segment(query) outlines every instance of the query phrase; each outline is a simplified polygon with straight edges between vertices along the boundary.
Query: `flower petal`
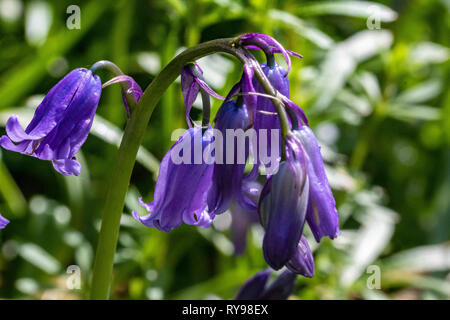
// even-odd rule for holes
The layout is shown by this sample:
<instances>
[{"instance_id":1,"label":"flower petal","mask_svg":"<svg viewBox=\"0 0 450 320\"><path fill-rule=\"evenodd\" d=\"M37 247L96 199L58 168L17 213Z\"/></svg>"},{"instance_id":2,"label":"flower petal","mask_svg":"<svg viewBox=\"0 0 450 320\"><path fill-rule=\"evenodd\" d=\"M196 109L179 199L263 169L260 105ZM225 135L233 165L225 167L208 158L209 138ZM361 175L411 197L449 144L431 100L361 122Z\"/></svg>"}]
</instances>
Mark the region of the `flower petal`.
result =
<instances>
[{"instance_id":1,"label":"flower petal","mask_svg":"<svg viewBox=\"0 0 450 320\"><path fill-rule=\"evenodd\" d=\"M19 122L18 118L16 115L12 115L7 121L6 126L6 132L9 138L13 141L17 143L26 140L37 140L41 138L42 137L27 134L23 129Z\"/></svg>"},{"instance_id":2,"label":"flower petal","mask_svg":"<svg viewBox=\"0 0 450 320\"><path fill-rule=\"evenodd\" d=\"M74 157L73 159L53 160L52 162L55 169L55 170L64 175L72 175L79 176L81 172L81 165Z\"/></svg>"},{"instance_id":3,"label":"flower petal","mask_svg":"<svg viewBox=\"0 0 450 320\"><path fill-rule=\"evenodd\" d=\"M295 289L297 274L293 273L288 270L286 270L280 274L264 292L261 298L263 300L287 300L292 293L293 293Z\"/></svg>"},{"instance_id":4,"label":"flower petal","mask_svg":"<svg viewBox=\"0 0 450 320\"><path fill-rule=\"evenodd\" d=\"M271 273L270 268L259 272L247 281L241 288L234 300L259 300L269 279Z\"/></svg>"},{"instance_id":5,"label":"flower petal","mask_svg":"<svg viewBox=\"0 0 450 320\"><path fill-rule=\"evenodd\" d=\"M141 88L133 78L127 75L121 75L113 78L102 85L102 89L112 84L125 82L125 90L122 90L122 98L128 117L130 116L130 110L126 96L131 95L135 103L139 103L138 102L143 94L143 92Z\"/></svg>"},{"instance_id":6,"label":"flower petal","mask_svg":"<svg viewBox=\"0 0 450 320\"><path fill-rule=\"evenodd\" d=\"M314 261L311 250L307 240L303 235L298 245L298 249L292 258L287 262L286 267L293 272L310 278L314 276Z\"/></svg>"},{"instance_id":7,"label":"flower petal","mask_svg":"<svg viewBox=\"0 0 450 320\"><path fill-rule=\"evenodd\" d=\"M340 233L339 228L339 219L335 201L329 184L319 146L314 134L308 126L302 126L293 132L300 140L307 155L308 163L308 175L310 183L310 192L307 213L307 221L315 238L319 243L323 236L327 236L334 240Z\"/></svg>"},{"instance_id":8,"label":"flower petal","mask_svg":"<svg viewBox=\"0 0 450 320\"><path fill-rule=\"evenodd\" d=\"M277 270L284 266L289 259L294 255L301 237L305 220L308 196L308 182L304 180L304 168L298 163L289 164L285 161L280 164L278 172L272 177L271 187L269 192L263 201L263 206L260 210L263 216L267 216L266 231L263 242L263 248L264 256L268 264L273 268ZM263 210L269 210L265 214Z\"/></svg>"},{"instance_id":9,"label":"flower petal","mask_svg":"<svg viewBox=\"0 0 450 320\"><path fill-rule=\"evenodd\" d=\"M162 231L167 232L179 226L184 222L202 227L208 227L214 216L205 212L206 204L206 196L210 188L213 169L213 165L202 162L196 164L195 153L200 151L201 153L211 142L208 129L204 134L202 127L193 127L184 133L165 155L161 163L158 177L155 188L154 201L149 204L143 206L152 213L143 217L139 217L137 213L133 213L134 217L147 226L151 227L155 227ZM177 158L182 153L182 163L179 163ZM202 149L196 150L197 146ZM188 160L187 163L183 160Z\"/></svg>"},{"instance_id":10,"label":"flower petal","mask_svg":"<svg viewBox=\"0 0 450 320\"><path fill-rule=\"evenodd\" d=\"M29 150L31 145L32 141L25 141L21 142L17 145L12 142L9 137L5 136L1 136L3 137L0 137L0 146L5 149L8 150L21 153L27 153L28 149L30 153L33 150Z\"/></svg>"},{"instance_id":11,"label":"flower petal","mask_svg":"<svg viewBox=\"0 0 450 320\"><path fill-rule=\"evenodd\" d=\"M243 133L249 125L249 119L245 104L239 106L234 99L224 103L220 108L216 116L215 125L215 130L221 133L223 138L221 147L224 151L222 163L215 163L212 181L212 185L207 198L209 212L216 214L220 214L226 211L230 205L232 198L240 198L245 167L245 162L248 157L249 151L249 146L247 138L245 142L244 151L238 149L239 145L237 137L232 138L232 146L226 135L228 130L233 130L241 129ZM227 156L227 152L232 152L234 156L232 163L228 163ZM245 151L245 159L240 159L238 154Z\"/></svg>"},{"instance_id":12,"label":"flower petal","mask_svg":"<svg viewBox=\"0 0 450 320\"><path fill-rule=\"evenodd\" d=\"M67 159L71 159L78 151L87 138L91 128L100 97L101 91L101 85L100 78L88 71L85 78L80 82L79 89L74 95L70 104L64 111L62 119L54 128L40 143L35 152L37 157L46 160L61 160L61 154L68 154ZM45 152L45 148L49 148L53 153ZM69 153L67 149L69 143Z\"/></svg>"},{"instance_id":13,"label":"flower petal","mask_svg":"<svg viewBox=\"0 0 450 320\"><path fill-rule=\"evenodd\" d=\"M249 33L239 36L240 41L245 45L245 43L254 39L258 39L262 40L268 44L268 45L273 47L281 53L282 53L285 59L288 66L287 72L289 72L291 67L291 63L290 59L289 54L285 48L277 41L273 38L265 34L261 33Z\"/></svg>"},{"instance_id":14,"label":"flower petal","mask_svg":"<svg viewBox=\"0 0 450 320\"><path fill-rule=\"evenodd\" d=\"M195 100L201 88L206 91L210 95L219 99L224 100L225 98L221 96L211 89L202 78L203 72L197 63L193 63L182 67L181 74L181 85L183 97L185 103L186 117L186 121L190 129L192 126L189 116L190 111Z\"/></svg>"},{"instance_id":15,"label":"flower petal","mask_svg":"<svg viewBox=\"0 0 450 320\"><path fill-rule=\"evenodd\" d=\"M10 221L5 218L0 214L0 229L4 229L6 226L7 225L8 225Z\"/></svg>"},{"instance_id":16,"label":"flower petal","mask_svg":"<svg viewBox=\"0 0 450 320\"><path fill-rule=\"evenodd\" d=\"M93 75L88 69L80 68L71 71L49 91L41 103L37 108L32 120L26 129L25 132L29 134L30 136L42 138L48 134L61 120L64 116L66 108L71 104L73 96L76 94L80 87L80 84Z\"/></svg>"}]
</instances>

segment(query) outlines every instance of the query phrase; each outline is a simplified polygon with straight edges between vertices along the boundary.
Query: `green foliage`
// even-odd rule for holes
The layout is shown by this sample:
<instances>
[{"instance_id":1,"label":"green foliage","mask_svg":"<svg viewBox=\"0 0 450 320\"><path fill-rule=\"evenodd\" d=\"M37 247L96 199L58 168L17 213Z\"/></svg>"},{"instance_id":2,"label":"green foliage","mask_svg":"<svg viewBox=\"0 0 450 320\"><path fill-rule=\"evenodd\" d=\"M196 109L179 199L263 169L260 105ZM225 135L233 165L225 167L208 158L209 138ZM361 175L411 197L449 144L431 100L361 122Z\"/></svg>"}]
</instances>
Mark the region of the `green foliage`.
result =
<instances>
[{"instance_id":1,"label":"green foliage","mask_svg":"<svg viewBox=\"0 0 450 320\"><path fill-rule=\"evenodd\" d=\"M8 117L16 113L26 125L43 95L70 69L89 66L100 59L112 60L144 88L180 49L211 39L229 37L248 32L264 32L277 38L286 48L303 54L304 58L293 60L290 87L292 99L304 108L320 141L340 215L342 234L336 241L325 240L313 247L317 273L313 279L299 278L294 299L395 299L399 298L450 299L449 271L450 181L450 132L449 49L450 7L447 1L330 1L264 0L77 1L81 11L81 29L66 29L67 9L74 1L45 1L0 0L0 134ZM115 159L126 119L118 86L104 89L93 130L80 155L83 171L81 177L61 177L47 162L0 150L0 212L12 222L0 235L0 298L86 298L99 227L101 205L105 191L105 183ZM130 212L138 209L137 196L151 200L160 160L171 143L171 131L185 126L180 83L176 81L164 95L153 115L137 160L126 202L116 259L112 297L119 299L177 299L232 298L245 280L266 266L261 251L261 230L256 226L250 231L246 253L233 257L226 214L219 225L207 230L184 226L168 234L142 226L131 217ZM240 77L239 63L228 56L216 55L199 60L207 82L223 96ZM80 290L69 290L66 285L68 265L81 267L82 282ZM380 266L381 290L369 289L370 265ZM368 19L379 19L381 29L369 29ZM213 100L213 112L217 111L221 101ZM111 75L103 71L99 74L105 82ZM200 117L200 110L194 109L191 115ZM28 30L35 28L34 37Z\"/></svg>"}]
</instances>

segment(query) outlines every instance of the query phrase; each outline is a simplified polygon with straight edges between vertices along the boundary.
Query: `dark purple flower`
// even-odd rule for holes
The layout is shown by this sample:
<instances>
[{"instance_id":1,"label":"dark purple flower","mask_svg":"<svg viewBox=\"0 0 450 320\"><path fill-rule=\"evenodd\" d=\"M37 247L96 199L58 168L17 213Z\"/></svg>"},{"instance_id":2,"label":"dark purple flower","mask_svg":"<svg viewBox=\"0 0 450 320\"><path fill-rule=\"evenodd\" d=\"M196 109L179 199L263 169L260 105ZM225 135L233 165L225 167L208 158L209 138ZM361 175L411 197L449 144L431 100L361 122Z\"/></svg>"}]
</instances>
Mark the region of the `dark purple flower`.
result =
<instances>
[{"instance_id":1,"label":"dark purple flower","mask_svg":"<svg viewBox=\"0 0 450 320\"><path fill-rule=\"evenodd\" d=\"M306 174L306 163L304 163L304 155L301 144L294 136L290 135L286 139L286 161L283 161L279 166L278 172L269 179L261 193L258 212L260 216L261 222L266 231L263 242L263 248L264 256L268 264L273 268L277 270L284 266L293 256L297 249L302 233L305 220L308 197L308 192L309 186Z\"/></svg>"},{"instance_id":2,"label":"dark purple flower","mask_svg":"<svg viewBox=\"0 0 450 320\"><path fill-rule=\"evenodd\" d=\"M197 63L189 64L183 67L181 71L181 85L183 97L185 104L186 121L189 127L192 127L191 120L190 122L189 114L193 104L196 99L201 88L211 95L219 99L224 100L224 98L213 91L206 83L203 78L203 72Z\"/></svg>"},{"instance_id":3,"label":"dark purple flower","mask_svg":"<svg viewBox=\"0 0 450 320\"><path fill-rule=\"evenodd\" d=\"M241 191L244 175L245 163L248 156L248 144L246 140L244 143L245 153L238 149L239 145L237 136L232 137L232 142L226 136L227 130L235 130L240 129L243 133L250 125L246 106L242 103L232 100L225 102L220 108L216 116L215 125L215 130L218 130L223 138L222 145L223 155L216 154L215 159L213 178L212 186L208 195L208 209L210 213L221 214L227 210L233 197L239 199L242 195ZM233 158L228 154L233 152Z\"/></svg>"},{"instance_id":4,"label":"dark purple flower","mask_svg":"<svg viewBox=\"0 0 450 320\"><path fill-rule=\"evenodd\" d=\"M297 274L293 273L289 270L285 270L265 289L261 297L262 300L286 300L291 296L295 289Z\"/></svg>"},{"instance_id":5,"label":"dark purple flower","mask_svg":"<svg viewBox=\"0 0 450 320\"><path fill-rule=\"evenodd\" d=\"M301 126L298 130L294 130L294 134L300 140L307 157L308 164L309 192L309 199L306 219L317 242L319 242L323 236L327 236L334 240L339 234L339 220L335 200L332 193L326 174L322 157L320 152L320 148L313 132L308 126Z\"/></svg>"},{"instance_id":6,"label":"dark purple flower","mask_svg":"<svg viewBox=\"0 0 450 320\"><path fill-rule=\"evenodd\" d=\"M247 281L241 288L234 300L256 300L260 299L260 298L263 293L267 283L270 277L271 272L269 268L259 272Z\"/></svg>"},{"instance_id":7,"label":"dark purple flower","mask_svg":"<svg viewBox=\"0 0 450 320\"><path fill-rule=\"evenodd\" d=\"M146 204L139 198L140 203L150 214L140 217L137 212L133 212L134 217L148 227L155 227L161 231L168 232L184 223L208 228L214 216L206 211L206 197L211 185L213 169L213 165L204 162L202 158L203 152L210 144L212 140L212 134L210 129L203 133L202 127L194 127L185 131L185 132L165 155L160 165L159 174L156 184L153 202Z\"/></svg>"},{"instance_id":8,"label":"dark purple flower","mask_svg":"<svg viewBox=\"0 0 450 320\"><path fill-rule=\"evenodd\" d=\"M299 242L297 250L292 258L287 262L286 267L293 272L297 274L300 274L306 277L314 277L314 261L311 250L308 243L307 239L303 236L302 236Z\"/></svg>"},{"instance_id":9,"label":"dark purple flower","mask_svg":"<svg viewBox=\"0 0 450 320\"><path fill-rule=\"evenodd\" d=\"M24 131L20 125L17 116L11 116L8 120L6 126L7 136L0 137L0 146L6 149L35 157L44 160L52 161L54 168L63 175L80 175L81 166L76 159L75 155L87 138L89 133L98 104L101 91L101 80L88 69L75 69L68 74L50 90L36 110L32 120Z\"/></svg>"},{"instance_id":10,"label":"dark purple flower","mask_svg":"<svg viewBox=\"0 0 450 320\"><path fill-rule=\"evenodd\" d=\"M2 229L6 227L6 226L9 222L10 221L5 218L0 214L0 229Z\"/></svg>"},{"instance_id":11,"label":"dark purple flower","mask_svg":"<svg viewBox=\"0 0 450 320\"><path fill-rule=\"evenodd\" d=\"M296 279L297 275L287 270L284 271L276 277L274 281L268 285L269 278L271 273L270 269L266 269L257 273L257 274L248 280L241 288L235 299L236 300L286 300L295 290Z\"/></svg>"},{"instance_id":12,"label":"dark purple flower","mask_svg":"<svg viewBox=\"0 0 450 320\"><path fill-rule=\"evenodd\" d=\"M128 117L130 116L130 109L129 104L127 100L127 96L132 97L134 103L137 104L143 94L141 87L137 83L132 77L125 75L117 76L103 84L102 89L112 84L117 83L124 83L124 88L122 91L122 98Z\"/></svg>"}]
</instances>

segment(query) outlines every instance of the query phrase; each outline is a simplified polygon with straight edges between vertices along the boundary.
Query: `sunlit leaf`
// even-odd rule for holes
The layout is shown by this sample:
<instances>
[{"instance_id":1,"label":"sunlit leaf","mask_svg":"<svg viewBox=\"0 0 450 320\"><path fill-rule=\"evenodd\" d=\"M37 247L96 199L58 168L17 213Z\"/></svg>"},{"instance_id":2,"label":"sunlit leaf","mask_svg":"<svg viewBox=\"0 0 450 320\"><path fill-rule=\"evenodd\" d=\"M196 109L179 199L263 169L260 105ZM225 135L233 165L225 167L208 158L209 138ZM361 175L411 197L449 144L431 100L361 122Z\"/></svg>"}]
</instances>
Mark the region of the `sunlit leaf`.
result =
<instances>
[{"instance_id":1,"label":"sunlit leaf","mask_svg":"<svg viewBox=\"0 0 450 320\"><path fill-rule=\"evenodd\" d=\"M297 33L298 35L307 39L319 47L323 49L328 49L333 45L334 41L327 35L323 32L316 28L306 23L301 19L287 12L273 9L268 12L269 18L273 21L291 29Z\"/></svg>"},{"instance_id":2,"label":"sunlit leaf","mask_svg":"<svg viewBox=\"0 0 450 320\"><path fill-rule=\"evenodd\" d=\"M324 1L326 2L306 3L299 8L299 13L306 16L313 15L322 15L327 14L340 15L363 18L368 18L372 15L383 22L391 22L396 20L398 15L394 10L384 5L375 2L367 1Z\"/></svg>"},{"instance_id":3,"label":"sunlit leaf","mask_svg":"<svg viewBox=\"0 0 450 320\"><path fill-rule=\"evenodd\" d=\"M59 262L51 255L38 245L31 243L25 243L20 246L19 250L19 254L23 259L45 272L49 274L56 274L60 271L61 267Z\"/></svg>"}]
</instances>

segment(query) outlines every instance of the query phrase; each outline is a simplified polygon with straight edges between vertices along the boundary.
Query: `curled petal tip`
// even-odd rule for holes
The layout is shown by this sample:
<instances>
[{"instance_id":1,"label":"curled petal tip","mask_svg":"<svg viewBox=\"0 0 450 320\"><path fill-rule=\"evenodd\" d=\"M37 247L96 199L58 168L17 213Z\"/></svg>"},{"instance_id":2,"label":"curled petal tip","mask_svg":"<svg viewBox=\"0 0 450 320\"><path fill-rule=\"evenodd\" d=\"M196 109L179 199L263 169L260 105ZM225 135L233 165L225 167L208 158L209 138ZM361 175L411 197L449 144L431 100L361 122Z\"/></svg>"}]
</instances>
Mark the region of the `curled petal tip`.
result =
<instances>
[{"instance_id":1,"label":"curled petal tip","mask_svg":"<svg viewBox=\"0 0 450 320\"><path fill-rule=\"evenodd\" d=\"M4 229L9 223L10 222L9 220L5 218L0 214L0 229Z\"/></svg>"},{"instance_id":2,"label":"curled petal tip","mask_svg":"<svg viewBox=\"0 0 450 320\"><path fill-rule=\"evenodd\" d=\"M245 47L247 43L251 43L253 39L254 40L261 40L268 44L271 48L272 52L277 52L276 50L281 53L282 53L284 57L288 67L286 72L289 72L291 68L291 63L288 51L276 40L273 38L265 34L261 33L248 33L240 36L239 38L241 42Z\"/></svg>"},{"instance_id":3,"label":"curled petal tip","mask_svg":"<svg viewBox=\"0 0 450 320\"><path fill-rule=\"evenodd\" d=\"M133 101L136 105L144 93L141 88L133 78L127 75L119 75L106 82L102 85L102 89L112 84L117 83L121 83L123 88L122 91L122 98L128 117L130 116L130 109L127 97L131 97Z\"/></svg>"},{"instance_id":4,"label":"curled petal tip","mask_svg":"<svg viewBox=\"0 0 450 320\"><path fill-rule=\"evenodd\" d=\"M310 248L308 242L304 236L302 236L300 241L298 245L298 249L294 255L288 262L286 265L288 269L297 274L303 275L304 276L310 278L314 276L314 261L312 253Z\"/></svg>"}]
</instances>

